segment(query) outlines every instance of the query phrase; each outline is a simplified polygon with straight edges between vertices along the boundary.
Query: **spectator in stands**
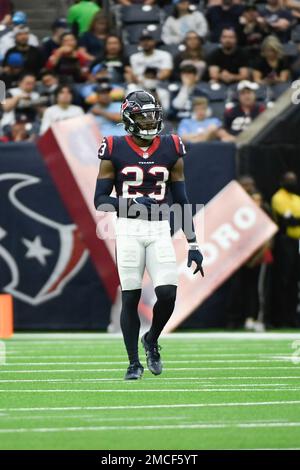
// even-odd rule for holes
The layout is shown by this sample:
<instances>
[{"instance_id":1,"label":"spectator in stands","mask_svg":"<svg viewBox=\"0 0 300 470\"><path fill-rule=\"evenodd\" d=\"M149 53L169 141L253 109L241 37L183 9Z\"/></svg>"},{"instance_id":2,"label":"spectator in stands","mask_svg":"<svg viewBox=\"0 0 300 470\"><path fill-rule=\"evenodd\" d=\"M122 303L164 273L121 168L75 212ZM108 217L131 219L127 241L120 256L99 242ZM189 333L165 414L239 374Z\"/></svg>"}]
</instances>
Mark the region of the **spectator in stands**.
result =
<instances>
[{"instance_id":1,"label":"spectator in stands","mask_svg":"<svg viewBox=\"0 0 300 470\"><path fill-rule=\"evenodd\" d=\"M192 102L195 96L204 95L201 91L197 85L198 83L198 72L195 66L191 64L181 66L180 73L181 84L179 89L176 94L172 100L172 105L173 111L170 116L172 118L179 119L188 118L191 116L192 108Z\"/></svg>"},{"instance_id":2,"label":"spectator in stands","mask_svg":"<svg viewBox=\"0 0 300 470\"><path fill-rule=\"evenodd\" d=\"M32 74L25 74L19 81L18 87L10 89L7 92L6 99L2 106L4 113L1 122L1 127L12 126L13 124L21 119L26 120L27 123L35 124L39 115L41 102L39 93L35 91L36 83L36 77Z\"/></svg>"},{"instance_id":3,"label":"spectator in stands","mask_svg":"<svg viewBox=\"0 0 300 470\"><path fill-rule=\"evenodd\" d=\"M299 188L297 175L293 172L289 171L283 175L280 189L272 196L272 208L275 219L279 227L279 231L275 238L274 257L274 275L273 296L274 300L273 313L273 322L278 326L287 326L291 327L296 326L296 315L298 300L298 283L300 279L299 272L300 261L299 256L300 224L300 198L298 194Z\"/></svg>"},{"instance_id":4,"label":"spectator in stands","mask_svg":"<svg viewBox=\"0 0 300 470\"><path fill-rule=\"evenodd\" d=\"M0 40L9 30L9 25L11 24L12 20L12 18L10 14L7 15L6 14L2 20L0 20ZM1 52L1 46L0 47L0 54ZM0 5L0 10L1 8L1 3ZM1 54L0 56L0 61L1 59ZM1 45L1 41L2 42L1 40L0 45Z\"/></svg>"},{"instance_id":5,"label":"spectator in stands","mask_svg":"<svg viewBox=\"0 0 300 470\"><path fill-rule=\"evenodd\" d=\"M238 92L238 98L239 102L235 106L227 108L225 112L224 119L224 125L226 130L231 134L235 136L247 128L255 118L265 110L265 106L256 102L256 96L255 91L258 87L256 84L247 80L244 80L239 83L237 88Z\"/></svg>"},{"instance_id":6,"label":"spectator in stands","mask_svg":"<svg viewBox=\"0 0 300 470\"><path fill-rule=\"evenodd\" d=\"M179 124L177 133L180 135L183 141L189 143L196 143L219 139L225 141L230 141L234 140L231 135L224 130L222 126L222 122L217 118L211 117L209 115L208 99L205 97L196 97L193 101L193 113L191 118L183 119Z\"/></svg>"},{"instance_id":7,"label":"spectator in stands","mask_svg":"<svg viewBox=\"0 0 300 470\"><path fill-rule=\"evenodd\" d=\"M17 53L21 54L24 60L23 69L26 73L31 73L38 77L41 68L43 64L43 57L41 51L36 47L29 45L29 35L30 31L28 27L20 25L14 29L15 39L15 46L11 48L7 51L3 60L3 66L6 66L10 55Z\"/></svg>"},{"instance_id":8,"label":"spectator in stands","mask_svg":"<svg viewBox=\"0 0 300 470\"><path fill-rule=\"evenodd\" d=\"M126 133L123 126L116 125L121 122L120 111L121 106L121 102L113 102L111 96L112 88L110 84L105 82L98 85L97 91L98 95L98 100L96 104L90 109L90 113L94 115L97 122L99 126L100 131L103 136L112 135L125 135Z\"/></svg>"},{"instance_id":9,"label":"spectator in stands","mask_svg":"<svg viewBox=\"0 0 300 470\"><path fill-rule=\"evenodd\" d=\"M59 81L57 75L56 77L55 73L48 71L46 71L42 74L41 79L41 83L39 87L38 86L38 91L41 97L44 98L45 104L46 107L51 106L55 103L56 99L56 91L59 85Z\"/></svg>"},{"instance_id":10,"label":"spectator in stands","mask_svg":"<svg viewBox=\"0 0 300 470\"><path fill-rule=\"evenodd\" d=\"M133 81L134 79L132 72L128 59L125 55L123 49L123 45L120 37L114 34L109 34L105 40L104 53L101 55L92 63L91 68L99 64L107 69L110 80L114 83L121 84L125 82L129 83Z\"/></svg>"},{"instance_id":11,"label":"spectator in stands","mask_svg":"<svg viewBox=\"0 0 300 470\"><path fill-rule=\"evenodd\" d=\"M170 106L170 95L169 91L164 88L160 86L160 83L158 79L158 69L153 67L146 67L144 74L143 89L151 93L160 103L162 107L164 112L167 114L169 110ZM129 84L129 85L126 91L126 94L140 89L140 86L136 84Z\"/></svg>"},{"instance_id":12,"label":"spectator in stands","mask_svg":"<svg viewBox=\"0 0 300 470\"><path fill-rule=\"evenodd\" d=\"M159 80L167 80L170 78L173 66L172 55L168 52L156 49L156 42L154 38L148 30L144 30L141 35L140 40L140 45L143 51L132 54L129 59L132 70L135 76L135 81L138 83L142 82L145 69L150 66L159 69L159 73L158 76Z\"/></svg>"},{"instance_id":13,"label":"spectator in stands","mask_svg":"<svg viewBox=\"0 0 300 470\"><path fill-rule=\"evenodd\" d=\"M265 30L264 20L259 13L258 9L255 3L251 3L246 5L243 13L240 18L241 32L241 44L247 47L248 50L255 53L260 47L262 41L267 34Z\"/></svg>"},{"instance_id":14,"label":"spectator in stands","mask_svg":"<svg viewBox=\"0 0 300 470\"><path fill-rule=\"evenodd\" d=\"M174 80L178 80L180 76L179 74L180 66L191 64L197 68L199 81L202 77L206 68L206 63L204 59L204 54L202 46L202 40L196 32L192 31L185 35L183 44L185 48L182 52L180 52L175 56L173 73L172 77Z\"/></svg>"},{"instance_id":15,"label":"spectator in stands","mask_svg":"<svg viewBox=\"0 0 300 470\"><path fill-rule=\"evenodd\" d=\"M84 52L78 49L77 41L75 37L72 33L67 32L62 35L60 47L55 50L49 58L46 66L49 70L53 70L58 76L61 81L67 83L67 82L72 83L73 82L78 83L84 81L87 73L88 57Z\"/></svg>"},{"instance_id":16,"label":"spectator in stands","mask_svg":"<svg viewBox=\"0 0 300 470\"><path fill-rule=\"evenodd\" d=\"M15 38L15 29L21 26L27 26L27 16L24 12L20 11L16 11L13 16L9 16L6 22L4 31L2 31L0 45L0 58L5 56L7 51L12 48L16 45ZM37 36L29 32L28 45L35 47L39 47L39 42Z\"/></svg>"},{"instance_id":17,"label":"spectator in stands","mask_svg":"<svg viewBox=\"0 0 300 470\"><path fill-rule=\"evenodd\" d=\"M243 175L241 175L238 179L239 184L242 186L245 191L249 194L255 193L257 191L256 184L254 179L251 175L245 174Z\"/></svg>"},{"instance_id":18,"label":"spectator in stands","mask_svg":"<svg viewBox=\"0 0 300 470\"><path fill-rule=\"evenodd\" d=\"M16 87L21 76L24 71L24 60L22 55L19 51L14 53L10 54L6 62L6 64L3 68L2 74L0 74L0 78L5 84L7 89Z\"/></svg>"},{"instance_id":19,"label":"spectator in stands","mask_svg":"<svg viewBox=\"0 0 300 470\"><path fill-rule=\"evenodd\" d=\"M99 64L94 66L89 76L89 80L82 85L79 90L80 97L84 100L85 105L89 108L91 105L95 105L98 101L98 91L97 93L98 85L104 83L109 85L111 89L110 95L113 101L122 101L124 98L125 88L118 84L114 83L110 81L110 76L107 69L105 65Z\"/></svg>"},{"instance_id":20,"label":"spectator in stands","mask_svg":"<svg viewBox=\"0 0 300 470\"><path fill-rule=\"evenodd\" d=\"M81 85L79 91L80 95L87 105L92 105L97 103L98 97L96 91L98 84L104 82L108 83L110 81L108 72L107 68L104 64L100 63L92 66L89 74L88 79L85 83Z\"/></svg>"},{"instance_id":21,"label":"spectator in stands","mask_svg":"<svg viewBox=\"0 0 300 470\"><path fill-rule=\"evenodd\" d=\"M244 10L244 6L240 5L234 4L232 0L222 0L221 5L213 6L209 7L206 16L209 23L211 34L209 39L213 42L219 42L222 33L224 29L234 29L239 35L240 29L240 22L239 20Z\"/></svg>"},{"instance_id":22,"label":"spectator in stands","mask_svg":"<svg viewBox=\"0 0 300 470\"><path fill-rule=\"evenodd\" d=\"M45 38L45 40L43 40L42 49L45 61L47 61L54 51L60 46L61 38L62 35L67 32L68 28L68 26L67 22L65 18L57 18L53 23L51 27L52 33L51 37Z\"/></svg>"},{"instance_id":23,"label":"spectator in stands","mask_svg":"<svg viewBox=\"0 0 300 470\"><path fill-rule=\"evenodd\" d=\"M284 56L282 45L276 36L268 36L261 45L261 57L259 57L254 65L253 78L256 83L262 84L273 85L277 83L283 83L289 80L290 76L289 65L287 60Z\"/></svg>"},{"instance_id":24,"label":"spectator in stands","mask_svg":"<svg viewBox=\"0 0 300 470\"><path fill-rule=\"evenodd\" d=\"M109 18L101 12L95 13L95 15L90 25L89 30L82 34L79 40L79 45L88 55L90 60L94 60L96 57L100 56L104 53L104 49L105 41L109 32L110 27L110 23Z\"/></svg>"},{"instance_id":25,"label":"spectator in stands","mask_svg":"<svg viewBox=\"0 0 300 470\"><path fill-rule=\"evenodd\" d=\"M72 105L73 95L71 87L67 85L62 85L57 88L56 93L56 104L47 108L43 116L42 122L40 130L40 134L44 134L54 122L60 121L84 115L82 108L78 106Z\"/></svg>"},{"instance_id":26,"label":"spectator in stands","mask_svg":"<svg viewBox=\"0 0 300 470\"><path fill-rule=\"evenodd\" d=\"M190 0L173 0L175 5L173 14L167 17L162 29L162 39L164 43L168 45L175 44L180 44L188 32L193 31L197 31L198 35L203 38L207 36L208 30L207 22L203 14L199 11L190 9Z\"/></svg>"},{"instance_id":27,"label":"spectator in stands","mask_svg":"<svg viewBox=\"0 0 300 470\"><path fill-rule=\"evenodd\" d=\"M1 137L0 138L0 142L6 143L9 142L21 142L26 141L33 140L33 136L30 131L31 129L31 124L28 123L25 117L20 116L15 123L10 126L7 127L6 130L5 134Z\"/></svg>"},{"instance_id":28,"label":"spectator in stands","mask_svg":"<svg viewBox=\"0 0 300 470\"><path fill-rule=\"evenodd\" d=\"M265 29L268 34L274 34L283 42L287 42L290 38L290 33L292 25L293 19L291 12L286 8L282 8L281 0L267 0L267 4L263 10L261 11L261 15L264 20L264 25Z\"/></svg>"},{"instance_id":29,"label":"spectator in stands","mask_svg":"<svg viewBox=\"0 0 300 470\"><path fill-rule=\"evenodd\" d=\"M234 83L247 79L249 74L247 66L247 57L245 53L241 48L237 46L237 36L234 30L230 29L223 29L221 36L221 48L212 52L208 58L209 72L209 78L211 82L222 82L228 85Z\"/></svg>"},{"instance_id":30,"label":"spectator in stands","mask_svg":"<svg viewBox=\"0 0 300 470\"><path fill-rule=\"evenodd\" d=\"M94 1L88 0L79 0L73 5L69 9L67 15L67 20L72 29L73 32L80 35L89 30L90 25L93 19L95 14L100 11L100 7Z\"/></svg>"}]
</instances>

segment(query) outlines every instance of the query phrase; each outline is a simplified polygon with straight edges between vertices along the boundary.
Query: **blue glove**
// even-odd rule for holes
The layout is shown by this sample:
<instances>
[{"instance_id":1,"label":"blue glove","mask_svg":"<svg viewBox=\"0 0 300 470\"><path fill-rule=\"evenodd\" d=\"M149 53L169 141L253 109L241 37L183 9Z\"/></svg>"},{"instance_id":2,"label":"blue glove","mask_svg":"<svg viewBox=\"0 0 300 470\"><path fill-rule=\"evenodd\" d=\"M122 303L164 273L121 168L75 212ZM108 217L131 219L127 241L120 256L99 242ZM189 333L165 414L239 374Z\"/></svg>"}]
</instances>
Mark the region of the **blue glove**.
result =
<instances>
[{"instance_id":1,"label":"blue glove","mask_svg":"<svg viewBox=\"0 0 300 470\"><path fill-rule=\"evenodd\" d=\"M202 267L203 257L203 256L199 249L197 245L193 245L195 246L190 247L188 254L188 261L187 266L190 267L191 267L193 261L197 264L196 268L193 274L195 274L200 271L200 272L203 278L204 276L204 272Z\"/></svg>"},{"instance_id":2,"label":"blue glove","mask_svg":"<svg viewBox=\"0 0 300 470\"><path fill-rule=\"evenodd\" d=\"M151 209L151 205L156 204L157 204L157 201L154 199L146 195L147 196L143 196L131 199L130 204L131 207L134 204L138 204L143 205L149 210Z\"/></svg>"}]
</instances>

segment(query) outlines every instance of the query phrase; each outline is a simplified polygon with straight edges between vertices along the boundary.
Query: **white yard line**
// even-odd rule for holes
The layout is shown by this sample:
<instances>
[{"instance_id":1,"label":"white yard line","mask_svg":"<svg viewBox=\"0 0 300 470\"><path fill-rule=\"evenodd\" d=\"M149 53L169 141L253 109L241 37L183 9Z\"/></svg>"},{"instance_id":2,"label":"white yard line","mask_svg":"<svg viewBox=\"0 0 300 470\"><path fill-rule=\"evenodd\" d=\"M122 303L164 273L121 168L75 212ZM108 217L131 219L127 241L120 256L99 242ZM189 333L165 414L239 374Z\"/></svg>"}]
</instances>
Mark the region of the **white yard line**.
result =
<instances>
[{"instance_id":1,"label":"white yard line","mask_svg":"<svg viewBox=\"0 0 300 470\"><path fill-rule=\"evenodd\" d=\"M209 358L218 356L227 357L245 357L262 356L268 358L275 358L283 359L291 357L280 354L277 355L271 352L270 353L260 352L256 352L242 353L223 353L218 352L208 353L195 353L189 354L191 353L181 354L183 353L176 354L176 358L189 358L198 357L200 362L203 358L207 357ZM84 358L86 359L90 357L97 358L124 359L124 354L120 355L107 354L95 354L91 355L87 353L87 354L76 355L72 354L56 355L37 355L41 359L61 359L80 358ZM24 354L16 354L8 349L6 356L10 359L25 359L36 358L37 354L30 355ZM167 352L168 356L172 356L171 355L168 349Z\"/></svg>"},{"instance_id":2,"label":"white yard line","mask_svg":"<svg viewBox=\"0 0 300 470\"><path fill-rule=\"evenodd\" d=\"M288 333L266 332L261 333L249 332L220 332L212 333L214 332L188 333L173 333L166 335L162 335L163 340L194 339L246 339L253 340L268 339L275 340L300 339L300 331L293 333ZM102 333L16 333L12 339L19 341L26 340L33 340L48 339L56 341L57 340L76 340L80 339L87 340L110 340L121 339L122 337L121 333L116 334Z\"/></svg>"},{"instance_id":3,"label":"white yard line","mask_svg":"<svg viewBox=\"0 0 300 470\"><path fill-rule=\"evenodd\" d=\"M295 388L288 387L277 389L272 388L274 387L266 388L262 388L256 389L254 384L252 387L250 386L246 389L235 387L237 388L211 388L181 389L177 388L173 389L136 389L134 390L130 389L126 390L122 389L104 389L100 390L90 389L0 389L0 393L10 394L13 393L155 393L176 393L180 392L185 393L189 393L218 392L259 392L266 391L274 393L278 392L287 391L300 391L300 387L293 387Z\"/></svg>"},{"instance_id":4,"label":"white yard line","mask_svg":"<svg viewBox=\"0 0 300 470\"><path fill-rule=\"evenodd\" d=\"M257 423L207 423L183 424L149 425L143 426L139 425L125 426L92 426L62 427L46 428L48 427L40 428L14 428L0 429L0 433L33 433L62 432L82 432L113 431L118 431L122 430L131 431L135 430L146 431L173 429L233 429L262 428L282 428L291 427L300 428L300 422L273 422Z\"/></svg>"},{"instance_id":5,"label":"white yard line","mask_svg":"<svg viewBox=\"0 0 300 470\"><path fill-rule=\"evenodd\" d=\"M266 383L257 383L253 384L245 383L232 384L224 383L212 384L206 383L211 380L204 378L205 379L197 378L189 379L181 378L166 379L160 378L159 382L167 381L171 380L171 383L182 383L183 380L188 382L192 380L193 383L202 384L208 387L216 387L216 385L223 387L236 387L237 385L240 387L262 387L266 386L269 387L278 386L283 387L292 385L288 383L276 383L272 382ZM97 383L105 381L114 382L124 383L124 379L91 379L86 379L10 379L4 380L0 379L0 384L5 383L69 383ZM147 378L147 383L152 382L157 383L157 379Z\"/></svg>"},{"instance_id":6,"label":"white yard line","mask_svg":"<svg viewBox=\"0 0 300 470\"><path fill-rule=\"evenodd\" d=\"M157 383L157 381L162 382L167 382L176 383L193 381L195 383L206 383L207 381L211 382L218 382L218 386L219 385L226 386L230 380L247 380L251 381L259 379L262 380L292 380L290 379L300 380L300 375L298 376L263 376L249 377L245 376L241 377L230 377L226 376L212 377L165 377L155 378L147 377L147 382L153 382ZM0 379L0 385L1 383L44 382L58 382L75 383L88 382L92 383L105 382L115 382L124 383L124 378L89 378L75 379L69 378L71 379ZM272 386L277 385L290 385L288 384L269 382L271 383L266 384ZM263 384L256 382L255 385L260 386ZM245 386L251 386L251 383L242 385ZM227 383L219 383L219 382L223 380ZM239 383L238 385L240 386L243 384Z\"/></svg>"},{"instance_id":7,"label":"white yard line","mask_svg":"<svg viewBox=\"0 0 300 470\"><path fill-rule=\"evenodd\" d=\"M102 369L98 368L90 369L85 368L83 369L40 369L20 370L13 370L15 369L7 370L9 365L0 366L0 375L6 373L12 374L19 373L70 373L83 373L92 372L96 373L105 372L124 372L125 368L106 368ZM296 369L296 365L291 364L290 366L276 366L270 367L266 366L254 367L256 366L250 367L199 367L183 368L185 367L177 368L167 368L166 371L211 371L248 370L287 370L291 371L293 367Z\"/></svg>"},{"instance_id":8,"label":"white yard line","mask_svg":"<svg viewBox=\"0 0 300 470\"><path fill-rule=\"evenodd\" d=\"M20 412L45 411L71 411L88 410L92 411L103 410L119 410L138 409L142 409L187 408L229 407L273 406L288 405L300 405L300 400L284 400L282 401L266 401L244 402L212 403L197 403L193 404L189 403L179 404L139 405L125 405L103 406L79 406L57 407L34 407L0 408L0 411L7 412L13 411Z\"/></svg>"},{"instance_id":9,"label":"white yard line","mask_svg":"<svg viewBox=\"0 0 300 470\"><path fill-rule=\"evenodd\" d=\"M234 360L230 359L196 360L165 360L164 363L167 364L185 364L214 363L218 364L219 363L266 363L283 362L292 361L292 356L287 358L269 359L238 359ZM54 365L113 365L115 364L118 365L123 364L128 365L128 361L71 361L51 362L11 362L9 361L4 365L9 366L33 366L37 365L41 366Z\"/></svg>"},{"instance_id":10,"label":"white yard line","mask_svg":"<svg viewBox=\"0 0 300 470\"><path fill-rule=\"evenodd\" d=\"M84 415L80 414L76 415L71 415L68 414L64 415L55 416L51 415L29 416L22 416L21 420L38 420L53 419L57 420L74 419L83 421L88 420L88 421L109 422L122 422L126 421L130 422L141 421L160 421L164 420L171 421L179 421L190 420L192 419L185 416L179 416L175 417L171 416L160 416L138 417L105 417L101 416L95 417L90 414ZM7 421L16 421L20 420L20 416L10 416L0 415L1 419L5 419Z\"/></svg>"}]
</instances>

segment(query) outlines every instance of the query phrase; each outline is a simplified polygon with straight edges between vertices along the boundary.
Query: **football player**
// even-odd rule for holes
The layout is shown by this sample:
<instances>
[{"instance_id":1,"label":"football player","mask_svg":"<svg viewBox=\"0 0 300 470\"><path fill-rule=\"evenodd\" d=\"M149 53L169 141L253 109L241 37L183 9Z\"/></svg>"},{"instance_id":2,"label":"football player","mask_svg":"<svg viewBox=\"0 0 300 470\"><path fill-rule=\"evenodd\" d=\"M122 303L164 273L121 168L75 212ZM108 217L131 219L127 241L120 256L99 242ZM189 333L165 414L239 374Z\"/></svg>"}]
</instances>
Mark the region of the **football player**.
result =
<instances>
[{"instance_id":1,"label":"football player","mask_svg":"<svg viewBox=\"0 0 300 470\"><path fill-rule=\"evenodd\" d=\"M162 108L151 94L142 90L129 93L121 105L121 117L128 135L119 137L104 137L98 152L101 162L96 186L94 203L97 210L117 211L116 230L116 258L122 293L121 327L129 360L129 366L125 376L125 380L141 379L144 369L139 360L138 343L140 324L138 313L138 304L140 300L143 274L146 267L153 283L157 300L154 306L152 323L149 330L141 339L146 355L148 369L156 376L162 373L162 364L159 350L158 339L174 308L178 280L175 254L170 232L167 198L170 189L173 201L183 209L185 222L183 229L189 244L188 259L188 266L196 263L194 274L200 271L203 277L202 262L203 258L198 246L194 230L191 211L185 189L183 157L186 151L178 135L158 136L163 128ZM116 191L116 197L110 196L114 186Z\"/></svg>"}]
</instances>

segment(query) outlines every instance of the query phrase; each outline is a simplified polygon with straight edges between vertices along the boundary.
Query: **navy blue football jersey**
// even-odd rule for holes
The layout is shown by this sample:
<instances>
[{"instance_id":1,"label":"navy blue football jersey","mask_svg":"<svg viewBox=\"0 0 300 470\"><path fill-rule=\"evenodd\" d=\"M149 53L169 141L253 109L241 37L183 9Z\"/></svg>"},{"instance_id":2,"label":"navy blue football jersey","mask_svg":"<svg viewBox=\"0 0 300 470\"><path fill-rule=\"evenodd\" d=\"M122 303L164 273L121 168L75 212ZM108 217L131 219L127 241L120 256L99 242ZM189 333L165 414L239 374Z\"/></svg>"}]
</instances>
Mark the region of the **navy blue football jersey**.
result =
<instances>
[{"instance_id":1,"label":"navy blue football jersey","mask_svg":"<svg viewBox=\"0 0 300 470\"><path fill-rule=\"evenodd\" d=\"M179 158L186 154L184 145L178 135L171 135L157 136L149 147L145 150L138 146L130 135L124 136L105 137L102 142L98 153L98 157L103 160L111 160L115 170L115 187L117 196L127 198L147 195L155 199L161 204L167 202L167 198L170 179L170 171Z\"/></svg>"}]
</instances>

